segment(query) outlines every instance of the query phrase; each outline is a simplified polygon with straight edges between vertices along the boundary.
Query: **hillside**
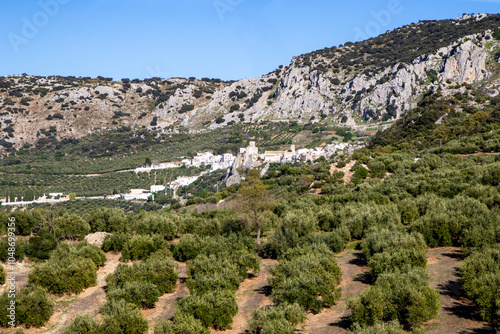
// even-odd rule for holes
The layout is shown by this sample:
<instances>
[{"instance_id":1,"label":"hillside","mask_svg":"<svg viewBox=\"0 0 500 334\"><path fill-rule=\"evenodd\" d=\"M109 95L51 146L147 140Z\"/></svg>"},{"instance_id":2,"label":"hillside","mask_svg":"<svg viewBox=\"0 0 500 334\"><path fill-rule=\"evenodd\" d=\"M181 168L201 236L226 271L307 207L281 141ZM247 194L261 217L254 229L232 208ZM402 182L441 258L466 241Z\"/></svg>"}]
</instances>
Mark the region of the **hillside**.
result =
<instances>
[{"instance_id":1,"label":"hillside","mask_svg":"<svg viewBox=\"0 0 500 334\"><path fill-rule=\"evenodd\" d=\"M365 130L375 122L396 120L416 106L419 99L427 92L439 92L444 98L463 91L461 85L473 85L475 89L492 96L498 96L500 44L492 35L500 26L500 15L465 15L457 20L425 21L403 27L363 42L351 43L295 57L291 63L259 78L227 82L216 79L179 78L113 81L107 78L35 77L27 75L0 77L0 119L3 137L0 141L0 149L40 147L55 147L62 142L112 130L157 130L164 133L184 131L192 133L261 120L307 121L335 123Z\"/></svg>"}]
</instances>

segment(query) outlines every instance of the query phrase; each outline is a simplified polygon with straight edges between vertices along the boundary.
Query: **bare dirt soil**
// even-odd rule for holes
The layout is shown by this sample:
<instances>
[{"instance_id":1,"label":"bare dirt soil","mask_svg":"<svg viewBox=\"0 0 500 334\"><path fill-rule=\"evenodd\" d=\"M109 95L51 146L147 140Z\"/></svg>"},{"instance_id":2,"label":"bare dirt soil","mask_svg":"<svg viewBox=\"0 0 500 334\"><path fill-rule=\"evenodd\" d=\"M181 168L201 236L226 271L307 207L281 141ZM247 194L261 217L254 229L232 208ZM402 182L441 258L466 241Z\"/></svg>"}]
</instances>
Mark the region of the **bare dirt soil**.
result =
<instances>
[{"instance_id":1,"label":"bare dirt soil","mask_svg":"<svg viewBox=\"0 0 500 334\"><path fill-rule=\"evenodd\" d=\"M166 320L170 320L174 316L176 309L176 301L180 299L183 296L188 294L189 292L186 286L185 281L187 277L186 264L181 262L177 262L177 270L179 274L179 279L176 288L173 293L167 294L161 296L153 309L146 310L142 310L143 315L149 322L149 328L148 333L153 333L155 325Z\"/></svg>"},{"instance_id":2,"label":"bare dirt soil","mask_svg":"<svg viewBox=\"0 0 500 334\"><path fill-rule=\"evenodd\" d=\"M106 253L107 263L98 270L97 285L89 288L77 295L59 297L55 297L55 309L54 313L45 326L40 328L36 328L24 329L24 333L29 334L39 334L43 333L52 334L57 334L62 333L67 325L78 315L89 313L94 316L97 315L99 307L105 303L106 297L105 291L106 285L105 279L107 275L113 272L117 266L121 255L114 253ZM14 333L17 329L5 329L3 333Z\"/></svg>"},{"instance_id":3,"label":"bare dirt soil","mask_svg":"<svg viewBox=\"0 0 500 334\"><path fill-rule=\"evenodd\" d=\"M449 333L468 334L477 334L496 333L486 322L481 321L474 305L466 298L460 283L459 272L459 266L463 259L463 254L459 248L448 247L428 250L428 270L430 274L430 285L440 293L441 301L441 307L437 317L425 326L429 334L445 334Z\"/></svg>"},{"instance_id":4,"label":"bare dirt soil","mask_svg":"<svg viewBox=\"0 0 500 334\"><path fill-rule=\"evenodd\" d=\"M212 330L212 333L237 334L244 333L248 326L248 321L251 317L251 313L255 310L265 306L273 304L269 297L265 295L268 290L268 279L272 276L268 269L276 266L278 262L275 260L267 259L263 259L260 272L257 276L250 278L244 280L237 291L236 296L239 310L237 315L233 319L232 329L224 331L218 331Z\"/></svg>"},{"instance_id":5,"label":"bare dirt soil","mask_svg":"<svg viewBox=\"0 0 500 334\"><path fill-rule=\"evenodd\" d=\"M429 334L445 334L449 333L466 334L483 334L496 333L488 324L480 320L475 307L465 296L461 287L458 270L464 256L459 248L448 247L428 250L428 270L431 276L430 285L440 293L441 307L437 318L429 322L425 327ZM348 249L336 257L343 273L341 285L342 289L342 298L338 303L318 314L310 314L300 333L321 334L332 334L345 333L351 324L349 318L348 301L364 291L369 285L367 278L368 269L363 253L358 250ZM39 328L24 329L25 334L39 334L43 333L56 334L62 333L66 327L75 316L88 313L98 317L98 308L106 302L106 286L105 277L114 271L119 262L120 254L108 253L106 265L98 270L97 285L87 289L78 295L55 297L56 306L54 314L45 327ZM263 259L261 266L261 272L256 276L243 281L236 295L239 311L234 318L232 329L224 331L212 331L212 333L239 334L246 332L251 314L254 310L267 305L272 305L272 301L265 293L269 291L268 280L271 276L269 269L277 265L277 260ZM186 263L177 262L179 278L175 292L161 296L154 309L141 311L149 323L149 333L153 333L155 324L173 317L176 310L176 301L189 292L185 284L186 275ZM32 270L32 266L25 264L18 269L17 281L19 285L27 285L27 274ZM2 333L14 334L17 329L3 329Z\"/></svg>"},{"instance_id":6,"label":"bare dirt soil","mask_svg":"<svg viewBox=\"0 0 500 334\"><path fill-rule=\"evenodd\" d=\"M336 163L331 165L330 172L333 175L334 172L339 171L344 173L344 175L343 180L345 184L349 183L354 173L351 170L351 169L356 163L356 161L354 160L346 164L346 166L342 168L337 167Z\"/></svg>"},{"instance_id":7,"label":"bare dirt soil","mask_svg":"<svg viewBox=\"0 0 500 334\"><path fill-rule=\"evenodd\" d=\"M347 307L347 302L351 299L365 290L369 286L367 282L366 275L369 269L366 265L366 260L362 252L358 250L349 249L338 255L338 263L343 272L341 285L342 291L342 299L332 307L325 309L320 314L310 314L303 328L303 333L320 334L331 334L345 333L350 325L349 317L350 313Z\"/></svg>"}]
</instances>

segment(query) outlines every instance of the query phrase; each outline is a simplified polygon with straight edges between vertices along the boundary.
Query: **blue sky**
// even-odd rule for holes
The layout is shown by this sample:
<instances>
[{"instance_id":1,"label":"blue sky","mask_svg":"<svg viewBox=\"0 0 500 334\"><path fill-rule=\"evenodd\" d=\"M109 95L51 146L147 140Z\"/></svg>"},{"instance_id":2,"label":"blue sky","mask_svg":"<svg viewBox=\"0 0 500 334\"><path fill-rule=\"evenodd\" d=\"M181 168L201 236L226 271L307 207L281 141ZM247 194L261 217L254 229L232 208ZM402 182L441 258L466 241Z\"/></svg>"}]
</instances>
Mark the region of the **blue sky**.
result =
<instances>
[{"instance_id":1,"label":"blue sky","mask_svg":"<svg viewBox=\"0 0 500 334\"><path fill-rule=\"evenodd\" d=\"M500 13L500 0L346 0L342 1L326 0L134 0L5 0L0 3L0 76L12 74L98 76L120 78L174 77L221 78L226 80L260 76L290 62L293 56L377 35L400 26L421 20L454 18L465 13Z\"/></svg>"}]
</instances>

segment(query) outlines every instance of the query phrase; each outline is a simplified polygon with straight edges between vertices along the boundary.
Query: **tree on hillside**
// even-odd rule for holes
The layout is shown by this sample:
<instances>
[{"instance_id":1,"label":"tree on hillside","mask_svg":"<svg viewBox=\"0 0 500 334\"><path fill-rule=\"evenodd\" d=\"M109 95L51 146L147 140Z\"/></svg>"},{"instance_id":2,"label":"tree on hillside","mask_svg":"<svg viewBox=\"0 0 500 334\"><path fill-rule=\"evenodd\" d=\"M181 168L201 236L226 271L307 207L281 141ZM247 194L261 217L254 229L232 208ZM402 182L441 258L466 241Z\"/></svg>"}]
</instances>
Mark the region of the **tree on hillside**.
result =
<instances>
[{"instance_id":1,"label":"tree on hillside","mask_svg":"<svg viewBox=\"0 0 500 334\"><path fill-rule=\"evenodd\" d=\"M240 188L238 192L238 203L237 212L240 219L246 224L257 229L257 240L256 238L257 249L260 249L260 240L262 229L270 220L272 214L271 210L274 204L274 200L267 188L260 179L260 171L253 169L248 172L246 181Z\"/></svg>"}]
</instances>

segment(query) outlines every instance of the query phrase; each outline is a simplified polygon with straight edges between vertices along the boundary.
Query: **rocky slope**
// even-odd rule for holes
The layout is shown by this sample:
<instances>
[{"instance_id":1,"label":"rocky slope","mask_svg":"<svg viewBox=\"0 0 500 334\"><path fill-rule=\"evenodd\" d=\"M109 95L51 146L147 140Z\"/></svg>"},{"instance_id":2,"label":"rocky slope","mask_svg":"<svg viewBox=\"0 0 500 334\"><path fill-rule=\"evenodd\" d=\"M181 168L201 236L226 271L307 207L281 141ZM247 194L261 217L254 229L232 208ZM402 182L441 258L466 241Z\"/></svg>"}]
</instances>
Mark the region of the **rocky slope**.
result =
<instances>
[{"instance_id":1,"label":"rocky slope","mask_svg":"<svg viewBox=\"0 0 500 334\"><path fill-rule=\"evenodd\" d=\"M472 84L494 96L498 94L498 81L500 50L500 42L491 35L500 27L500 15L466 15L455 20L427 21L409 25L363 42L351 43L295 57L290 64L260 78L226 82L216 79L167 79L154 78L141 81L125 79L119 82L100 77L96 78L9 76L0 78L0 117L2 136L0 149L53 145L100 131L142 128L170 131L188 130L194 132L217 128L241 122L264 120L293 120L317 122L327 120L355 127L373 121L385 121L396 119L415 106L424 93L438 91L444 96L451 95Z\"/></svg>"}]
</instances>

